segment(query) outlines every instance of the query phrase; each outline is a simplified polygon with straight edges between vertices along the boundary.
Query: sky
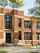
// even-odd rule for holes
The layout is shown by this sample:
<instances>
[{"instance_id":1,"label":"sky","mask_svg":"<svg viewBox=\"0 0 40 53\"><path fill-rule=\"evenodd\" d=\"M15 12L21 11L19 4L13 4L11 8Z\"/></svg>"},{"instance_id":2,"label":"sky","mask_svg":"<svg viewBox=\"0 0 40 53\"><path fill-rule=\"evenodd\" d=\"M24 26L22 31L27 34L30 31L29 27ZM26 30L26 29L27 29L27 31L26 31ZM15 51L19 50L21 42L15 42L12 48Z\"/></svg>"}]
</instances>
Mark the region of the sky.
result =
<instances>
[{"instance_id":1,"label":"sky","mask_svg":"<svg viewBox=\"0 0 40 53\"><path fill-rule=\"evenodd\" d=\"M25 16L28 15L28 9L29 9L35 6L34 3L35 0L24 0L24 14Z\"/></svg>"},{"instance_id":2,"label":"sky","mask_svg":"<svg viewBox=\"0 0 40 53\"><path fill-rule=\"evenodd\" d=\"M7 0L9 4L9 5L6 5L5 8L9 8L10 10L11 6L14 8L24 10L24 14L25 16L28 15L28 9L32 8L35 4L34 3L35 0L22 0L24 1L24 5L22 7L16 8L16 4L14 4L12 5L12 3L11 3ZM5 1L7 4L6 0ZM1 1L2 0L0 0L0 1ZM3 3L2 2L2 4L3 4ZM11 5L10 5L10 4L11 4Z\"/></svg>"}]
</instances>

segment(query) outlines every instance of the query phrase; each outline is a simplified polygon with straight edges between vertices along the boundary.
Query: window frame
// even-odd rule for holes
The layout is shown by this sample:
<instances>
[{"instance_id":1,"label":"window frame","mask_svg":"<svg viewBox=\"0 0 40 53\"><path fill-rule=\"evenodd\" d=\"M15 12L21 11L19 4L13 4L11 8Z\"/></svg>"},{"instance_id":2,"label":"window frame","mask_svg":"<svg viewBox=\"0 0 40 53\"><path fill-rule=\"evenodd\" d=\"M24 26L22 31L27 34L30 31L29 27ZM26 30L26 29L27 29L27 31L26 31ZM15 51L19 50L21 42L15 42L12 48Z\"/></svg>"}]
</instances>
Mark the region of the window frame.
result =
<instances>
[{"instance_id":1,"label":"window frame","mask_svg":"<svg viewBox=\"0 0 40 53\"><path fill-rule=\"evenodd\" d=\"M12 27L12 16L8 15L5 15L5 28L7 29L11 29ZM8 16L10 17L7 17Z\"/></svg>"},{"instance_id":2,"label":"window frame","mask_svg":"<svg viewBox=\"0 0 40 53\"><path fill-rule=\"evenodd\" d=\"M40 22L37 22L37 29L40 29Z\"/></svg>"},{"instance_id":3,"label":"window frame","mask_svg":"<svg viewBox=\"0 0 40 53\"><path fill-rule=\"evenodd\" d=\"M32 28L32 22L33 21L28 21L24 20L24 27L27 28ZM27 24L28 25L25 24L26 22ZM29 25L30 23L31 25Z\"/></svg>"},{"instance_id":4,"label":"window frame","mask_svg":"<svg viewBox=\"0 0 40 53\"><path fill-rule=\"evenodd\" d=\"M32 40L32 32L24 32L24 41L25 40ZM25 39L26 36L28 38ZM25 35L26 33L27 35L28 36ZM31 39L29 39L29 38L30 38Z\"/></svg>"}]
</instances>

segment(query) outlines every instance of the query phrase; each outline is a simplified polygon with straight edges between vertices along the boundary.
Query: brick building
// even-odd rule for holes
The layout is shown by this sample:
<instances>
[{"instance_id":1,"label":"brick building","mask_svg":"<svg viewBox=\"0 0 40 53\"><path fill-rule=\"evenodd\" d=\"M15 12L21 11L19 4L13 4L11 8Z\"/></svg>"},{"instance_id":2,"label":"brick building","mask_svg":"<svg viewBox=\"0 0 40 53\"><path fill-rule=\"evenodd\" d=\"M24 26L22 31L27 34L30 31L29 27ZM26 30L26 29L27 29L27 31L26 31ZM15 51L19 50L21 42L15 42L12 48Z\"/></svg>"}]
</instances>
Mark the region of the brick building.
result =
<instances>
[{"instance_id":1,"label":"brick building","mask_svg":"<svg viewBox=\"0 0 40 53\"><path fill-rule=\"evenodd\" d=\"M17 10L13 9L9 9L5 8L4 10L4 8L0 8L0 44L5 44L6 43L10 44L16 42L13 40L18 40L17 44L20 45L26 46L27 47L31 47L35 45L40 45L40 19L35 18L37 17L28 16L24 16L24 12L22 11Z\"/></svg>"}]
</instances>

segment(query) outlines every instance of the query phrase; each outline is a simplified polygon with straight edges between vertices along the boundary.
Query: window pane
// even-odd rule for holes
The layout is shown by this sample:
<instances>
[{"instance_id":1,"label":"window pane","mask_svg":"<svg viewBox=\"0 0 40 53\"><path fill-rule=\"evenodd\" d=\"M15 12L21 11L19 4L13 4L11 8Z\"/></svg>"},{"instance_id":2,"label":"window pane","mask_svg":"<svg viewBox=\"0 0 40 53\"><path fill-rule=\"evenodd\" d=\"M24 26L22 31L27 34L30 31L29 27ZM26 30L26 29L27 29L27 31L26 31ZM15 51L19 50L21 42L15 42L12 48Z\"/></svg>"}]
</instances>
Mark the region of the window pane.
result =
<instances>
[{"instance_id":1,"label":"window pane","mask_svg":"<svg viewBox=\"0 0 40 53\"><path fill-rule=\"evenodd\" d=\"M37 28L40 28L40 22L37 22Z\"/></svg>"},{"instance_id":2,"label":"window pane","mask_svg":"<svg viewBox=\"0 0 40 53\"><path fill-rule=\"evenodd\" d=\"M24 40L32 40L32 33L30 32L24 32Z\"/></svg>"},{"instance_id":3,"label":"window pane","mask_svg":"<svg viewBox=\"0 0 40 53\"><path fill-rule=\"evenodd\" d=\"M39 46L40 44L40 33L37 33L37 40L39 40L38 43Z\"/></svg>"},{"instance_id":4,"label":"window pane","mask_svg":"<svg viewBox=\"0 0 40 53\"><path fill-rule=\"evenodd\" d=\"M24 27L27 28L32 28L32 22L30 21L24 21Z\"/></svg>"},{"instance_id":5,"label":"window pane","mask_svg":"<svg viewBox=\"0 0 40 53\"><path fill-rule=\"evenodd\" d=\"M6 43L11 43L11 32L6 32Z\"/></svg>"},{"instance_id":6,"label":"window pane","mask_svg":"<svg viewBox=\"0 0 40 53\"><path fill-rule=\"evenodd\" d=\"M10 16L6 15L5 18L5 26L7 29L12 27L12 16Z\"/></svg>"},{"instance_id":7,"label":"window pane","mask_svg":"<svg viewBox=\"0 0 40 53\"><path fill-rule=\"evenodd\" d=\"M37 33L37 40L40 40L40 33Z\"/></svg>"}]
</instances>

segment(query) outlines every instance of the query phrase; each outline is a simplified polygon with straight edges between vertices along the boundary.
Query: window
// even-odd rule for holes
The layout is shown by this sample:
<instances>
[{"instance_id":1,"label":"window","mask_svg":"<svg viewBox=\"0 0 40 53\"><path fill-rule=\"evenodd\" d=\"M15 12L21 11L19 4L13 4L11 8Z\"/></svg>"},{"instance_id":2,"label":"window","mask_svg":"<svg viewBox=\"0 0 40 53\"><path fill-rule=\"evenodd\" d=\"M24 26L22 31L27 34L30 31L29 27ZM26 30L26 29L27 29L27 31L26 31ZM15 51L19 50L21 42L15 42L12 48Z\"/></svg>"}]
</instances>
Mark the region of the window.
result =
<instances>
[{"instance_id":1,"label":"window","mask_svg":"<svg viewBox=\"0 0 40 53\"><path fill-rule=\"evenodd\" d=\"M37 33L37 40L39 40L38 45L40 45L40 33Z\"/></svg>"},{"instance_id":2,"label":"window","mask_svg":"<svg viewBox=\"0 0 40 53\"><path fill-rule=\"evenodd\" d=\"M32 28L32 22L30 21L24 21L24 27L27 28Z\"/></svg>"},{"instance_id":3,"label":"window","mask_svg":"<svg viewBox=\"0 0 40 53\"><path fill-rule=\"evenodd\" d=\"M40 28L40 22L37 22L37 28Z\"/></svg>"},{"instance_id":4,"label":"window","mask_svg":"<svg viewBox=\"0 0 40 53\"><path fill-rule=\"evenodd\" d=\"M37 40L40 40L40 33L37 33Z\"/></svg>"},{"instance_id":5,"label":"window","mask_svg":"<svg viewBox=\"0 0 40 53\"><path fill-rule=\"evenodd\" d=\"M18 20L18 26L21 27L21 23L22 21L20 17Z\"/></svg>"},{"instance_id":6,"label":"window","mask_svg":"<svg viewBox=\"0 0 40 53\"><path fill-rule=\"evenodd\" d=\"M30 32L24 32L24 40L32 40L32 33Z\"/></svg>"},{"instance_id":7,"label":"window","mask_svg":"<svg viewBox=\"0 0 40 53\"><path fill-rule=\"evenodd\" d=\"M7 29L12 28L12 16L6 15L5 16L5 28Z\"/></svg>"},{"instance_id":8,"label":"window","mask_svg":"<svg viewBox=\"0 0 40 53\"><path fill-rule=\"evenodd\" d=\"M11 43L11 32L6 32L6 43Z\"/></svg>"}]
</instances>

